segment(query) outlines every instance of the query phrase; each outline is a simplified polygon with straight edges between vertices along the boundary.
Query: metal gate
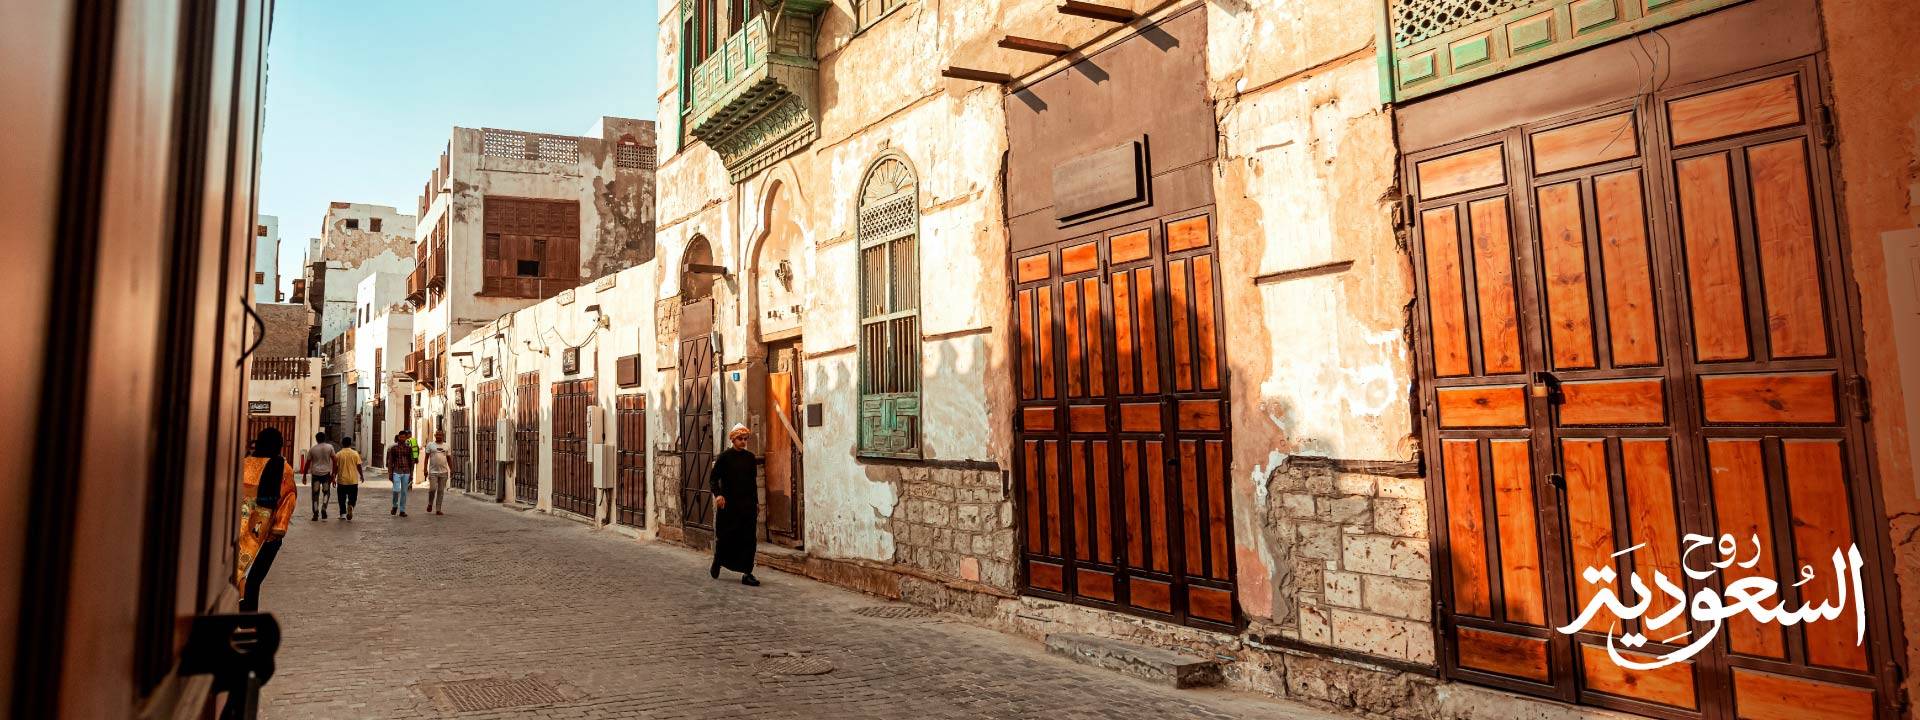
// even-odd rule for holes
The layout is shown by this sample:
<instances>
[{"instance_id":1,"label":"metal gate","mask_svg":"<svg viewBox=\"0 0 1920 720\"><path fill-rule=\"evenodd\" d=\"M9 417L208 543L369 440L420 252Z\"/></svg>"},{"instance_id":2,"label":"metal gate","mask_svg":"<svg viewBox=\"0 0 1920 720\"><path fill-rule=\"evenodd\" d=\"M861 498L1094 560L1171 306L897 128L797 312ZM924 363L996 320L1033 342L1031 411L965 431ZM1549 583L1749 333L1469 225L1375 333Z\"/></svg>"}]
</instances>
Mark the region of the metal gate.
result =
<instances>
[{"instance_id":1,"label":"metal gate","mask_svg":"<svg viewBox=\"0 0 1920 720\"><path fill-rule=\"evenodd\" d=\"M712 383L716 357L710 336L713 320L713 300L703 299L684 306L682 312L679 354L680 384L678 436L676 440L681 462L680 501L683 525L711 530L713 520L712 495L707 483L707 476L714 454Z\"/></svg>"},{"instance_id":2,"label":"metal gate","mask_svg":"<svg viewBox=\"0 0 1920 720\"><path fill-rule=\"evenodd\" d=\"M475 407L477 418L474 434L475 439L473 492L497 500L501 499L500 467L497 450L499 441L498 424L501 419L503 380L496 379L482 382L477 389L475 397Z\"/></svg>"},{"instance_id":3,"label":"metal gate","mask_svg":"<svg viewBox=\"0 0 1920 720\"><path fill-rule=\"evenodd\" d=\"M516 417L514 466L514 498L516 502L532 505L537 504L539 489L540 406L538 399L539 376L537 370L517 375L515 389L515 407Z\"/></svg>"},{"instance_id":4,"label":"metal gate","mask_svg":"<svg viewBox=\"0 0 1920 720\"><path fill-rule=\"evenodd\" d=\"M590 379L555 382L552 387L552 444L553 506L558 509L597 520L597 499L589 462L586 426L588 409L593 400L595 381Z\"/></svg>"},{"instance_id":5,"label":"metal gate","mask_svg":"<svg viewBox=\"0 0 1920 720\"><path fill-rule=\"evenodd\" d=\"M1451 673L1476 682L1662 717L1864 718L1886 713L1891 658L1881 577L1864 577L1870 615L1783 627L1740 615L1720 624L1688 621L1682 605L1657 590L1640 618L1597 618L1572 636L1560 634L1601 587L1582 577L1586 567L1610 570L1624 602L1637 602L1655 571L1684 586L1687 597L1751 575L1773 578L1789 607L1835 600L1831 554L1856 543L1871 567L1882 567L1872 477L1866 472L1854 333L1844 292L1850 286L1837 237L1816 65L1808 60L1689 86L1412 155L1405 175L1413 181L1419 290L1419 360L1427 453L1434 461L1444 660ZM1757 565L1689 576L1718 558L1684 555L1684 534L1758 538ZM1607 657L1608 635L1643 633L1649 641L1627 657L1642 662L1703 640L1703 653L1657 669L1627 669ZM1797 567L1823 569L1815 582L1796 586ZM1856 620L1868 627L1865 646L1855 645ZM1649 623L1670 610L1681 618L1674 624Z\"/></svg>"},{"instance_id":6,"label":"metal gate","mask_svg":"<svg viewBox=\"0 0 1920 720\"><path fill-rule=\"evenodd\" d=\"M1229 485L1224 341L1209 207L1057 243L1013 258L1018 412L1016 472L1019 479L1027 592L1204 626L1232 627L1237 619Z\"/></svg>"},{"instance_id":7,"label":"metal gate","mask_svg":"<svg viewBox=\"0 0 1920 720\"><path fill-rule=\"evenodd\" d=\"M617 425L618 474L616 480L614 521L619 524L642 529L646 524L646 501L648 488L646 399L644 395L635 393L617 396Z\"/></svg>"},{"instance_id":8,"label":"metal gate","mask_svg":"<svg viewBox=\"0 0 1920 720\"><path fill-rule=\"evenodd\" d=\"M451 487L464 491L469 488L471 473L469 465L472 456L470 408L455 408L451 414L451 426L450 441L452 457Z\"/></svg>"}]
</instances>

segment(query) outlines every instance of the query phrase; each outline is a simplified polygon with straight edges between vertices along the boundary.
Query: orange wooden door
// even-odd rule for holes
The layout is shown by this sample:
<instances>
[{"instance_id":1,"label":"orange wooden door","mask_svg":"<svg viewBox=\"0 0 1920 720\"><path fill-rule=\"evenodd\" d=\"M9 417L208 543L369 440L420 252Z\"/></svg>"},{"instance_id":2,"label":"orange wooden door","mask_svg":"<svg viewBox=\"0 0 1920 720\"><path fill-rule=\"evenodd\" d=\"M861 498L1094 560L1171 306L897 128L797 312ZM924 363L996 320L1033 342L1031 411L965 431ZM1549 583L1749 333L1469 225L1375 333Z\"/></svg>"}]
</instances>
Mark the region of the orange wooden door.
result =
<instances>
[{"instance_id":1,"label":"orange wooden door","mask_svg":"<svg viewBox=\"0 0 1920 720\"><path fill-rule=\"evenodd\" d=\"M1417 155L1410 160L1421 288L1422 372L1427 442L1435 462L1444 653L1450 672L1476 682L1663 717L1869 717L1886 710L1884 590L1869 577L1866 596L1883 601L1865 642L1856 645L1854 616L1787 628L1735 617L1700 656L1656 670L1626 670L1607 658L1606 635L1637 632L1650 638L1634 660L1674 650L1715 629L1706 623L1652 621L1677 603L1656 590L1647 614L1618 624L1597 619L1570 636L1559 633L1598 591L1583 571L1610 567L1621 580L1613 588L1633 602L1625 577L1664 575L1690 595L1751 574L1774 578L1794 602L1833 599L1832 552L1857 544L1873 568L1881 541L1871 529L1873 497L1860 446L1861 428L1846 389L1856 370L1821 140L1813 65L1799 63L1613 105ZM1683 535L1758 537L1761 563L1695 581L1682 572ZM1814 566L1823 580L1789 592L1802 565Z\"/></svg>"},{"instance_id":2,"label":"orange wooden door","mask_svg":"<svg viewBox=\"0 0 1920 720\"><path fill-rule=\"evenodd\" d=\"M1235 625L1224 374L1218 283L1209 209L1202 209L1074 240L1014 259L1019 453L1016 461L1027 592L1207 626Z\"/></svg>"},{"instance_id":3,"label":"orange wooden door","mask_svg":"<svg viewBox=\"0 0 1920 720\"><path fill-rule=\"evenodd\" d=\"M766 427L765 472L765 492L767 500L766 526L769 534L792 537L795 533L794 456L794 435L796 425L793 419L793 374L786 372L775 372L768 375L767 394L767 408L771 420Z\"/></svg>"}]
</instances>

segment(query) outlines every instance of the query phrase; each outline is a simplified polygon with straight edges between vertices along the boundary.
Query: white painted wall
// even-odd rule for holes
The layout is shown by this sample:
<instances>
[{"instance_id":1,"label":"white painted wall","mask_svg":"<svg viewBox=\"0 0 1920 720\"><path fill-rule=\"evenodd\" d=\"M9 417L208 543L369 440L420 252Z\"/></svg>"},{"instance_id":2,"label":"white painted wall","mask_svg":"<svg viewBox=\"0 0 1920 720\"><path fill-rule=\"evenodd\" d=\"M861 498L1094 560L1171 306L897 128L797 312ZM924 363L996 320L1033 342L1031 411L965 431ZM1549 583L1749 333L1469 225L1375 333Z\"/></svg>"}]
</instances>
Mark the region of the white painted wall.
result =
<instances>
[{"instance_id":1,"label":"white painted wall","mask_svg":"<svg viewBox=\"0 0 1920 720\"><path fill-rule=\"evenodd\" d=\"M253 272L260 276L260 280L253 283L253 297L256 304L283 302L279 297L280 277L279 265L280 253L279 221L277 217L269 215L259 215L258 226L264 229L264 233L256 231Z\"/></svg>"}]
</instances>

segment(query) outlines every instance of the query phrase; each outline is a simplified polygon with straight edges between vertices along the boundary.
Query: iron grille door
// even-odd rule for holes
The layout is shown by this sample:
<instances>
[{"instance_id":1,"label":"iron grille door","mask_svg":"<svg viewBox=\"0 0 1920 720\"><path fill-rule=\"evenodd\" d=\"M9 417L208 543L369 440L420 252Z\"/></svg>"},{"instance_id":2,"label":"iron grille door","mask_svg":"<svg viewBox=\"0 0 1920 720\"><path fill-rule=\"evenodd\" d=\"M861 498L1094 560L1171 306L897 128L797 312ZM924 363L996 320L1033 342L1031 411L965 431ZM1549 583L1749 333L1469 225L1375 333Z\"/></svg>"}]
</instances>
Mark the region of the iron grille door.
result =
<instances>
[{"instance_id":1,"label":"iron grille door","mask_svg":"<svg viewBox=\"0 0 1920 720\"><path fill-rule=\"evenodd\" d=\"M501 489L497 447L501 405L502 380L485 381L479 386L475 401L478 418L474 433L475 439L474 492L498 500Z\"/></svg>"},{"instance_id":2,"label":"iron grille door","mask_svg":"<svg viewBox=\"0 0 1920 720\"><path fill-rule=\"evenodd\" d=\"M471 473L469 465L472 455L470 410L466 408L457 408L451 414L452 429L450 442L453 461L452 466L451 484L453 488L464 491L469 488Z\"/></svg>"},{"instance_id":3,"label":"iron grille door","mask_svg":"<svg viewBox=\"0 0 1920 720\"><path fill-rule=\"evenodd\" d=\"M707 475L715 454L713 429L712 385L716 359L709 334L712 328L713 301L705 299L684 306L681 317L681 340L678 366L681 370L677 445L680 455L680 503L683 525L711 530L713 519L712 494L707 485Z\"/></svg>"}]
</instances>

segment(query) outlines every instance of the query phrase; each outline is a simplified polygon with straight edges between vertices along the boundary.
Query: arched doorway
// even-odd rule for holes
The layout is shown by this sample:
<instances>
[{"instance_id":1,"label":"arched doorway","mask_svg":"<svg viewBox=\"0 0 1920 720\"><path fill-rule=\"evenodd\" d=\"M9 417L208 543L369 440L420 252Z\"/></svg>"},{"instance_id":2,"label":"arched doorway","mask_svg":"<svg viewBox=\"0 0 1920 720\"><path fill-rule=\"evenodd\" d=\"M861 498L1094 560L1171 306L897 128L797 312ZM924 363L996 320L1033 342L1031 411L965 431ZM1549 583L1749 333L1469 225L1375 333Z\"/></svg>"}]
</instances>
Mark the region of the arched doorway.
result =
<instances>
[{"instance_id":1,"label":"arched doorway","mask_svg":"<svg viewBox=\"0 0 1920 720\"><path fill-rule=\"evenodd\" d=\"M803 543L803 436L804 376L801 370L803 317L807 271L792 189L775 182L764 203L763 230L752 254L754 306L754 338L763 361L747 365L753 377L748 387L755 395L750 413L760 437L764 461L763 477L766 501L764 533L769 541L797 548Z\"/></svg>"},{"instance_id":2,"label":"arched doorway","mask_svg":"<svg viewBox=\"0 0 1920 720\"><path fill-rule=\"evenodd\" d=\"M713 428L713 380L717 359L712 340L714 318L713 285L720 272L714 265L710 243L702 236L695 236L688 244L680 266L681 309L678 334L679 408L676 448L680 457L680 504L682 526L712 530L712 496L704 481L716 449Z\"/></svg>"}]
</instances>

